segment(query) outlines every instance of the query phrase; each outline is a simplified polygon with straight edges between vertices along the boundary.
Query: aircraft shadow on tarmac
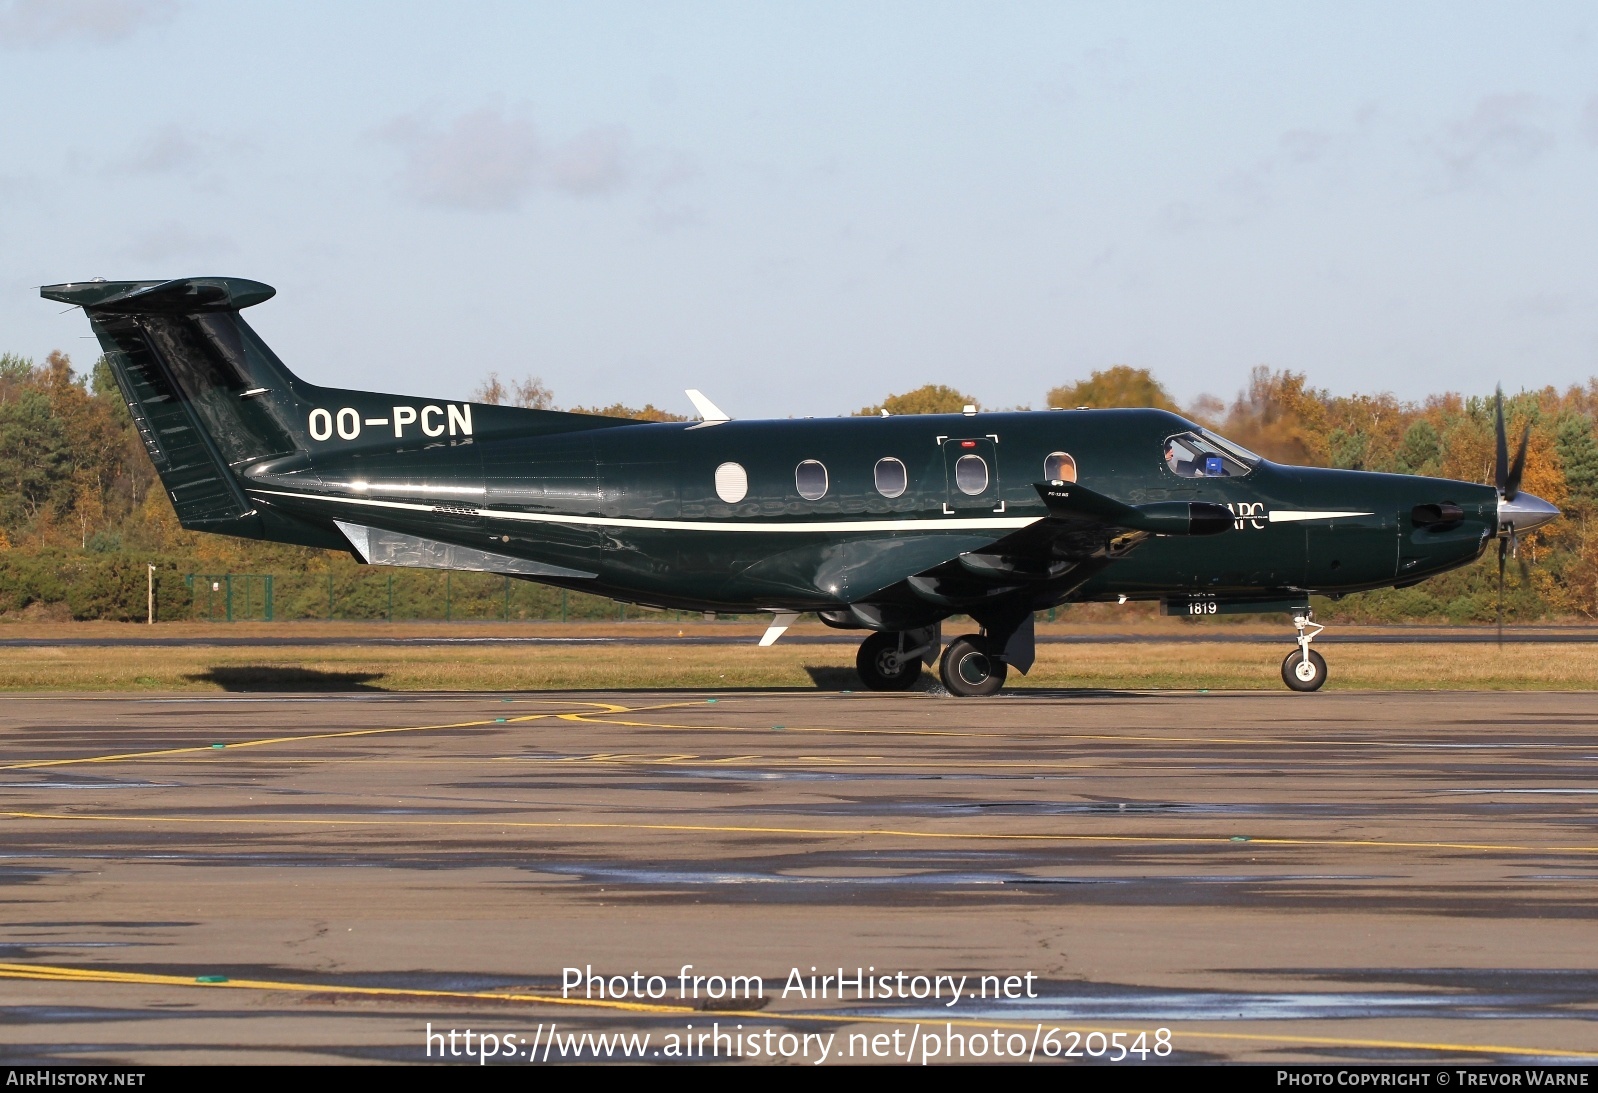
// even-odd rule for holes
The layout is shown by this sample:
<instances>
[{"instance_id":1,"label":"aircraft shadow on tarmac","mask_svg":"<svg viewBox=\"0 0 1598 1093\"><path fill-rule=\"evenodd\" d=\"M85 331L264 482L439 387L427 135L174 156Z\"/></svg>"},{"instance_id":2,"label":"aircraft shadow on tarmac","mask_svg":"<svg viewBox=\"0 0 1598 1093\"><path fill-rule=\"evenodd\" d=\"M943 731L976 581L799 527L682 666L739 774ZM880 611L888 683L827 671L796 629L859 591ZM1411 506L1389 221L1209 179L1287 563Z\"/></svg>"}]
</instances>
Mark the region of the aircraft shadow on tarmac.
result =
<instances>
[{"instance_id":1,"label":"aircraft shadow on tarmac","mask_svg":"<svg viewBox=\"0 0 1598 1093\"><path fill-rule=\"evenodd\" d=\"M857 690L862 689L863 685L860 677L854 669L824 666L805 666L804 670L809 676L817 689L829 691Z\"/></svg>"},{"instance_id":2,"label":"aircraft shadow on tarmac","mask_svg":"<svg viewBox=\"0 0 1598 1093\"><path fill-rule=\"evenodd\" d=\"M861 692L864 685L855 669L809 665L804 668L817 690L832 692ZM1148 697L1143 692L1089 688L1054 688L1047 690L1016 690L1011 696L1060 698ZM909 688L913 692L929 692L947 696L934 673L925 673L915 686Z\"/></svg>"},{"instance_id":3,"label":"aircraft shadow on tarmac","mask_svg":"<svg viewBox=\"0 0 1598 1093\"><path fill-rule=\"evenodd\" d=\"M382 672L328 671L292 666L256 665L213 666L205 671L185 676L189 681L211 683L227 691L274 692L336 691L341 692L380 692L386 689L373 683L384 678Z\"/></svg>"}]
</instances>

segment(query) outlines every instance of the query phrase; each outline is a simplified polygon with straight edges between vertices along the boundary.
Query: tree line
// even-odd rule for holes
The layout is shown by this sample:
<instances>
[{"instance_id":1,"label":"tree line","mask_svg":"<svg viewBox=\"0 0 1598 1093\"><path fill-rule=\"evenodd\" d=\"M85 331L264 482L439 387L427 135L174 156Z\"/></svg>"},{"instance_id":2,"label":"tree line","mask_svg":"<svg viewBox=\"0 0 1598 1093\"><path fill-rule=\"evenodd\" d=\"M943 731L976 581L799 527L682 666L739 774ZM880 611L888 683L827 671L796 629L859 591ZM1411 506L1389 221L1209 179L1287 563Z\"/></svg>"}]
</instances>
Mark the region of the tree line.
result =
<instances>
[{"instance_id":1,"label":"tree line","mask_svg":"<svg viewBox=\"0 0 1598 1093\"><path fill-rule=\"evenodd\" d=\"M343 554L187 532L178 525L104 359L80 373L66 354L54 351L41 363L11 354L0 355L0 617L50 605L74 617L143 617L143 564L160 564L168 615L193 599L180 573L273 573L299 588L313 616L330 576L337 605L339 582L365 578ZM1258 367L1230 403L1207 395L1183 408L1148 370L1120 365L1046 392L1047 407L1153 406L1176 411L1269 458L1288 463L1491 481L1494 447L1492 395L1444 393L1411 403L1387 394L1336 395L1311 385L1303 373ZM1598 537L1590 533L1598 508L1598 446L1592 425L1598 412L1598 377L1581 386L1523 391L1505 399L1511 435L1531 427L1524 489L1563 508L1565 515L1520 544L1532 566L1523 581L1513 565L1505 609L1511 618L1598 617ZM1330 617L1366 621L1433 620L1488 621L1496 611L1496 563L1490 554L1481 564L1405 589L1362 594L1325 607ZM928 384L855 411L867 415L960 412L980 399L946 385ZM480 402L555 409L554 394L537 376L507 381L490 372L473 396ZM457 575L466 604L479 599L484 618L503 608L498 577L477 583ZM685 420L653 405L569 408L573 411L653 421ZM409 610L424 614L441 592L405 577ZM564 607L571 617L614 617L614 607L591 596L576 610L567 596ZM556 608L550 597L521 595L521 617L545 617ZM345 602L388 602L375 592L348 593Z\"/></svg>"}]
</instances>

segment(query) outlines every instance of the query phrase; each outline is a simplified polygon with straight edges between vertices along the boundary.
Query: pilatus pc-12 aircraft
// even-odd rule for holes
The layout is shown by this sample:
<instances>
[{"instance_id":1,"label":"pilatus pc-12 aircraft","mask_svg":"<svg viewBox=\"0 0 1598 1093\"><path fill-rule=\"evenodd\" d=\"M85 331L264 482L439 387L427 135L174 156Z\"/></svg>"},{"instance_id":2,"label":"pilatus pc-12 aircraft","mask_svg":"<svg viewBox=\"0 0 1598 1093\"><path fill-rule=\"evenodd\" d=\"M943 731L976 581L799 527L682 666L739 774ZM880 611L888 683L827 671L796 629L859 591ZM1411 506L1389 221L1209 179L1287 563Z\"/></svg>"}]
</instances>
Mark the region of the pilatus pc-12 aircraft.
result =
<instances>
[{"instance_id":1,"label":"pilatus pc-12 aircraft","mask_svg":"<svg viewBox=\"0 0 1598 1093\"><path fill-rule=\"evenodd\" d=\"M656 607L775 616L761 644L771 644L800 613L815 612L828 626L865 631L856 664L868 688L906 690L935 661L950 693L986 696L1034 662L1033 613L1063 602L1160 599L1168 613L1287 612L1298 637L1281 670L1289 688L1312 692L1327 678L1308 597L1407 585L1472 562L1497 538L1501 562L1517 536L1559 515L1551 504L1519 491L1526 441L1510 462L1499 401L1496 484L1275 465L1173 413L1148 408L734 422L694 391L698 423L660 423L318 387L293 376L239 314L275 295L267 285L231 278L71 283L42 288L43 297L84 308L184 528L351 552L364 563L497 573ZM968 616L979 630L943 643L943 620Z\"/></svg>"}]
</instances>

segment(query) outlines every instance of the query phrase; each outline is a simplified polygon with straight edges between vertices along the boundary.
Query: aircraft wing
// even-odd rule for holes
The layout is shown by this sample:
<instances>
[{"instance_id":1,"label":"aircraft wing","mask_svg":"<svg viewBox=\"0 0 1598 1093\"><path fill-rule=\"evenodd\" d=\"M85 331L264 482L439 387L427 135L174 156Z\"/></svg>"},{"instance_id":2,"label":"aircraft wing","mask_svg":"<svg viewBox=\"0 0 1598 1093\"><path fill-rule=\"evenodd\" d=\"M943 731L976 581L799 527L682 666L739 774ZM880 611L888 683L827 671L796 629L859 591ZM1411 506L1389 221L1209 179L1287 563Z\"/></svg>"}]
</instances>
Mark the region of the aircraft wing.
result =
<instances>
[{"instance_id":1,"label":"aircraft wing","mask_svg":"<svg viewBox=\"0 0 1598 1093\"><path fill-rule=\"evenodd\" d=\"M907 590L923 601L962 611L995 602L1030 603L1037 599L1058 599L1153 535L1189 536L1221 533L1233 527L1234 514L1223 506L1199 502L1161 502L1132 506L1075 483L1035 485L1049 515L1007 536L916 573L905 580Z\"/></svg>"},{"instance_id":2,"label":"aircraft wing","mask_svg":"<svg viewBox=\"0 0 1598 1093\"><path fill-rule=\"evenodd\" d=\"M1048 509L1048 516L972 554L1007 557L1024 568L1054 568L1105 554L1118 557L1152 535L1188 536L1217 534L1232 528L1236 516L1222 505L1182 501L1129 505L1075 483L1039 483L1034 486Z\"/></svg>"}]
</instances>

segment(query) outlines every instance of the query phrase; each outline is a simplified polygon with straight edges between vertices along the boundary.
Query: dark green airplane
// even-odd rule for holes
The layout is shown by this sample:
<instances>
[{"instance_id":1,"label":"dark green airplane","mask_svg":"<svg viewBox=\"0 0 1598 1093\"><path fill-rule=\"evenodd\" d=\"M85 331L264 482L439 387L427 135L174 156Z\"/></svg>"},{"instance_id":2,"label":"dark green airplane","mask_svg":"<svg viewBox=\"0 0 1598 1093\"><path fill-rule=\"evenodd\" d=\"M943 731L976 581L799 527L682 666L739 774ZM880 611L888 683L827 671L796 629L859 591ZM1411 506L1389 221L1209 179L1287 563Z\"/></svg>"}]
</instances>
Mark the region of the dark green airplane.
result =
<instances>
[{"instance_id":1,"label":"dark green airplane","mask_svg":"<svg viewBox=\"0 0 1598 1093\"><path fill-rule=\"evenodd\" d=\"M1160 599L1168 614L1288 612L1298 637L1281 670L1289 688L1312 692L1327 678L1307 597L1409 585L1474 561L1496 537L1501 561L1517 536L1559 515L1555 507L1519 490L1527 439L1510 462L1499 401L1496 484L1275 465L1171 412L1128 409L733 422L696 391L699 423L659 423L316 387L291 374L239 314L275 295L268 285L227 277L165 281L68 283L41 288L43 297L83 307L184 528L352 552L362 563L493 572L661 608L774 615L767 646L801 613L814 612L829 626L867 631L856 664L867 688L905 690L935 661L951 694L988 695L1034 663L1033 613L1065 602ZM981 630L943 644L941 622L960 614Z\"/></svg>"}]
</instances>

